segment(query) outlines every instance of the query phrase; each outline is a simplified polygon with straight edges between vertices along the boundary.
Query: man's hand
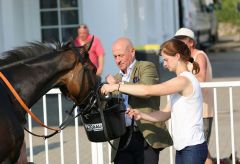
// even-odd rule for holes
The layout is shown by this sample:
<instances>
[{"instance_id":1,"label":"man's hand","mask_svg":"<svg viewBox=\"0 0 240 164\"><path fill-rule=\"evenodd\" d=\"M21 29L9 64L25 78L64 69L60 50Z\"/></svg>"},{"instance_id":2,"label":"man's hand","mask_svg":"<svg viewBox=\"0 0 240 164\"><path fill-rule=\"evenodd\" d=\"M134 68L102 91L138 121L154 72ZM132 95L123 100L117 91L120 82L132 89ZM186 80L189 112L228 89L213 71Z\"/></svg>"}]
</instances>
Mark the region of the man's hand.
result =
<instances>
[{"instance_id":1,"label":"man's hand","mask_svg":"<svg viewBox=\"0 0 240 164\"><path fill-rule=\"evenodd\" d=\"M115 84L119 83L119 81L115 79L112 75L107 75L106 78L105 78L107 83L110 84Z\"/></svg>"}]
</instances>

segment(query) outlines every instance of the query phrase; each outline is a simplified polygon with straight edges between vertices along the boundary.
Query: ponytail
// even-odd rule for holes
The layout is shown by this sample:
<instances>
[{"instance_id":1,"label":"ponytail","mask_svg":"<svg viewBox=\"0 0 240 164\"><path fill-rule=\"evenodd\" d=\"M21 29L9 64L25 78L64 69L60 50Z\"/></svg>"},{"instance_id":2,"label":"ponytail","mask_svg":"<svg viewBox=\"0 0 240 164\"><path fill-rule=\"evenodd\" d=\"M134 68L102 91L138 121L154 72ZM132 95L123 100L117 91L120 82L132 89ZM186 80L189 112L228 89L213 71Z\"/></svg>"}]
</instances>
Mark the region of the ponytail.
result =
<instances>
[{"instance_id":1,"label":"ponytail","mask_svg":"<svg viewBox=\"0 0 240 164\"><path fill-rule=\"evenodd\" d=\"M189 62L191 62L193 66L192 71L193 74L195 75L199 73L200 72L200 68L198 63L194 61L195 60L191 57L190 56Z\"/></svg>"},{"instance_id":2,"label":"ponytail","mask_svg":"<svg viewBox=\"0 0 240 164\"><path fill-rule=\"evenodd\" d=\"M198 63L194 61L194 60L191 56L191 52L188 46L182 41L178 39L174 38L170 39L171 40L166 41L162 44L160 52L163 53L163 52L168 55L171 56L175 56L177 52L178 53L180 54L181 60L182 60L187 63L188 62L192 63L192 73L194 74L198 74L200 72L200 68Z\"/></svg>"}]
</instances>

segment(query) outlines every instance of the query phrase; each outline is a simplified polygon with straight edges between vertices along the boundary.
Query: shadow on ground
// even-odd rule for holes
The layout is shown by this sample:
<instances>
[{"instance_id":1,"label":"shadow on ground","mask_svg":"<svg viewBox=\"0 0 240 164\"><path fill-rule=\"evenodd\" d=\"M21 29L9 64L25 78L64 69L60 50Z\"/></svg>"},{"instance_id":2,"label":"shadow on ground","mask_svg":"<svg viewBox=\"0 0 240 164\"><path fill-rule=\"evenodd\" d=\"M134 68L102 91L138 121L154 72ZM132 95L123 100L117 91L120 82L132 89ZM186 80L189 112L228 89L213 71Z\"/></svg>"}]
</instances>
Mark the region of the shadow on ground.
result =
<instances>
[{"instance_id":1,"label":"shadow on ground","mask_svg":"<svg viewBox=\"0 0 240 164\"><path fill-rule=\"evenodd\" d=\"M45 152L45 145L37 145L39 146L34 146L33 149L33 155L36 155L42 152ZM60 147L60 142L54 142L56 143L52 143L48 144L48 149L50 150L55 149ZM31 149L27 148L27 152L30 152L30 150ZM67 142L63 142L64 144Z\"/></svg>"}]
</instances>

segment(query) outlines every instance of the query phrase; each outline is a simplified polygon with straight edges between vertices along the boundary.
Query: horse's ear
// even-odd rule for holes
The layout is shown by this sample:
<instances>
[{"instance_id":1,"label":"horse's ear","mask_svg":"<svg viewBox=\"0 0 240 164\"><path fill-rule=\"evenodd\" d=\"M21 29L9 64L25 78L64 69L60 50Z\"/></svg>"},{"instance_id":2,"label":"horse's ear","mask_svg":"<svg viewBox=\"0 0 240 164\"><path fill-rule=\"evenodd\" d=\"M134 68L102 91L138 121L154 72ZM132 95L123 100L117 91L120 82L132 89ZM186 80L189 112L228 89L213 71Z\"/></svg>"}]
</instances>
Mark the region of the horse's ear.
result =
<instances>
[{"instance_id":1,"label":"horse's ear","mask_svg":"<svg viewBox=\"0 0 240 164\"><path fill-rule=\"evenodd\" d=\"M72 37L70 38L64 43L62 47L66 48L64 49L70 48L70 46L74 46L74 41Z\"/></svg>"},{"instance_id":2,"label":"horse's ear","mask_svg":"<svg viewBox=\"0 0 240 164\"><path fill-rule=\"evenodd\" d=\"M94 40L94 35L91 40L92 41L90 41L86 44L84 46L87 51L89 51L92 45Z\"/></svg>"}]
</instances>

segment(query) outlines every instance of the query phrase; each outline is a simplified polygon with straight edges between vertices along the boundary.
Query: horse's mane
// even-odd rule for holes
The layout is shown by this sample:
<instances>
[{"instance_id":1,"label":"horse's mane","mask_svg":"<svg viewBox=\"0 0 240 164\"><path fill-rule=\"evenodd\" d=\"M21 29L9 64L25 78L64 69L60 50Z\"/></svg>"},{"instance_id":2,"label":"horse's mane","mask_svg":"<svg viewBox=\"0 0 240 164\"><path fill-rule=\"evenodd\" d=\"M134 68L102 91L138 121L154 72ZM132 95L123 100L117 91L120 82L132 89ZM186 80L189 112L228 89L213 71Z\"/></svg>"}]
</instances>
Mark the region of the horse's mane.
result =
<instances>
[{"instance_id":1,"label":"horse's mane","mask_svg":"<svg viewBox=\"0 0 240 164\"><path fill-rule=\"evenodd\" d=\"M30 42L25 46L17 47L11 50L7 51L6 51L0 54L0 67L3 66L8 65L8 64L34 57L40 56L46 54L51 53L55 51L60 51L66 49L66 47L62 44L59 42L48 43L36 42Z\"/></svg>"}]
</instances>

